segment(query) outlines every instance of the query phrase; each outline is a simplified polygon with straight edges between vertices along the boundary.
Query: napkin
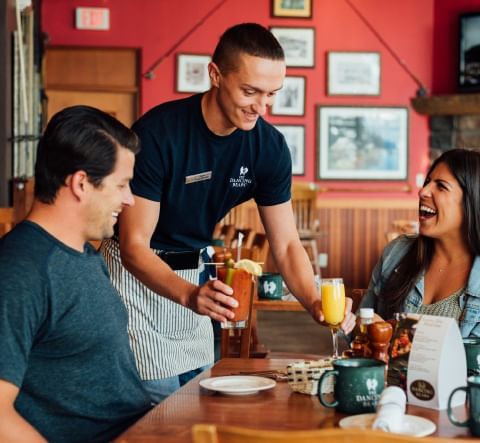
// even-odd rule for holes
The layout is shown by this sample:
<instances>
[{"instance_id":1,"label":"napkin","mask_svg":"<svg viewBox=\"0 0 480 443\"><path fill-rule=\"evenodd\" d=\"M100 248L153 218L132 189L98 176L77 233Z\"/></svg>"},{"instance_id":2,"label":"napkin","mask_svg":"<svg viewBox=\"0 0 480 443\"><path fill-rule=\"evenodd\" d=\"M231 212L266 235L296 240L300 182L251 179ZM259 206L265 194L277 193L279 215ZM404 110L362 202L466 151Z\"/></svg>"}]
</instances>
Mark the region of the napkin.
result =
<instances>
[{"instance_id":1,"label":"napkin","mask_svg":"<svg viewBox=\"0 0 480 443\"><path fill-rule=\"evenodd\" d=\"M378 403L376 415L371 428L382 430L386 432L399 432L402 428L403 419L406 408L406 394L402 389L396 386L390 386L383 390Z\"/></svg>"}]
</instances>

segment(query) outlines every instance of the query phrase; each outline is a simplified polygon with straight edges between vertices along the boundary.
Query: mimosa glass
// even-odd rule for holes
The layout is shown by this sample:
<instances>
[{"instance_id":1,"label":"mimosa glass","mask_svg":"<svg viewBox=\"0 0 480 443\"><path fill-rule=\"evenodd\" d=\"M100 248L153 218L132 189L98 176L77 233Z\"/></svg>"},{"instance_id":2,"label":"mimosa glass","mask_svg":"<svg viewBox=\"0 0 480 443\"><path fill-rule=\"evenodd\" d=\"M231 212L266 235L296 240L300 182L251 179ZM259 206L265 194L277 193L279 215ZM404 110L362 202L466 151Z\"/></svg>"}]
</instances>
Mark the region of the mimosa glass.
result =
<instances>
[{"instance_id":1,"label":"mimosa glass","mask_svg":"<svg viewBox=\"0 0 480 443\"><path fill-rule=\"evenodd\" d=\"M332 333L333 347L333 358L337 359L339 357L338 350L338 330L345 314L345 290L342 278L330 278L328 279L322 279L321 286L322 311L324 315L325 321L329 326Z\"/></svg>"}]
</instances>

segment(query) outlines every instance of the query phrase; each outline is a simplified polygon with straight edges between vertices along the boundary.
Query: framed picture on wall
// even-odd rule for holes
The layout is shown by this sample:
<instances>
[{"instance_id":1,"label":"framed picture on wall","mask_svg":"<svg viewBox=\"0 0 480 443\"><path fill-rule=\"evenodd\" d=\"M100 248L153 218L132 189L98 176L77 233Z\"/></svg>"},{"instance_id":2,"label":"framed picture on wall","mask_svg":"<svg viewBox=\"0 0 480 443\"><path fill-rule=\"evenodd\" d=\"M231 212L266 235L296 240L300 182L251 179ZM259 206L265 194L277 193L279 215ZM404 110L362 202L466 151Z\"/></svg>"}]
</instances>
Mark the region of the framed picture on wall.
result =
<instances>
[{"instance_id":1,"label":"framed picture on wall","mask_svg":"<svg viewBox=\"0 0 480 443\"><path fill-rule=\"evenodd\" d=\"M314 67L314 55L315 33L314 28L296 27L271 27L270 29L281 45L285 53L285 59L287 67Z\"/></svg>"},{"instance_id":2,"label":"framed picture on wall","mask_svg":"<svg viewBox=\"0 0 480 443\"><path fill-rule=\"evenodd\" d=\"M292 175L305 175L305 127L302 125L282 125L274 125L284 136L290 151L292 160Z\"/></svg>"},{"instance_id":3,"label":"framed picture on wall","mask_svg":"<svg viewBox=\"0 0 480 443\"><path fill-rule=\"evenodd\" d=\"M408 150L408 109L403 107L368 107L320 106L317 110L318 151L317 162L318 179L355 180L407 180Z\"/></svg>"},{"instance_id":4,"label":"framed picture on wall","mask_svg":"<svg viewBox=\"0 0 480 443\"><path fill-rule=\"evenodd\" d=\"M195 54L177 54L176 81L176 92L190 92L188 93L204 92L210 88L210 79L208 73L208 65L212 59L209 55Z\"/></svg>"},{"instance_id":5,"label":"framed picture on wall","mask_svg":"<svg viewBox=\"0 0 480 443\"><path fill-rule=\"evenodd\" d=\"M282 115L303 116L305 113L305 90L306 78L303 76L286 76L284 80L283 87L276 94L274 102L271 108L271 115Z\"/></svg>"},{"instance_id":6,"label":"framed picture on wall","mask_svg":"<svg viewBox=\"0 0 480 443\"><path fill-rule=\"evenodd\" d=\"M312 18L312 6L313 0L272 0L272 17L281 17L304 18Z\"/></svg>"},{"instance_id":7,"label":"framed picture on wall","mask_svg":"<svg viewBox=\"0 0 480 443\"><path fill-rule=\"evenodd\" d=\"M329 52L328 55L327 95L380 95L380 75L381 71L380 58L380 53L376 52Z\"/></svg>"},{"instance_id":8,"label":"framed picture on wall","mask_svg":"<svg viewBox=\"0 0 480 443\"><path fill-rule=\"evenodd\" d=\"M460 15L459 32L460 32L459 41L459 66L458 85L460 90L465 91L480 91L480 12L474 13L464 14Z\"/></svg>"}]
</instances>

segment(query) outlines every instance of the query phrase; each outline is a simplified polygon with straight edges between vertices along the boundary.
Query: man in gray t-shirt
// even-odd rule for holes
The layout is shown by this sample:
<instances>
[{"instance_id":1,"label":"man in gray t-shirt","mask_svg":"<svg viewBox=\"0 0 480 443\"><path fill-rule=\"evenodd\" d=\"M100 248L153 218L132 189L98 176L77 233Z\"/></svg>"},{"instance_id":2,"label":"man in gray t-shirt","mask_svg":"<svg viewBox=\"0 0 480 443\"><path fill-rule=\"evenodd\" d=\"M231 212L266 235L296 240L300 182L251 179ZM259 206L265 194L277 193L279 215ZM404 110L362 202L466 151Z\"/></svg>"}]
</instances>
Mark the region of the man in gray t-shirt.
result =
<instances>
[{"instance_id":1,"label":"man in gray t-shirt","mask_svg":"<svg viewBox=\"0 0 480 443\"><path fill-rule=\"evenodd\" d=\"M128 340L126 310L110 282L106 266L100 254L87 241L100 240L113 235L113 227L121 210L134 202L128 185L133 173L134 155L138 150L138 140L134 133L106 113L84 106L75 106L61 111L52 118L39 144L35 175L35 200L28 218L0 240L0 403L0 441L102 442L112 440L150 408L150 401L142 386Z\"/></svg>"}]
</instances>

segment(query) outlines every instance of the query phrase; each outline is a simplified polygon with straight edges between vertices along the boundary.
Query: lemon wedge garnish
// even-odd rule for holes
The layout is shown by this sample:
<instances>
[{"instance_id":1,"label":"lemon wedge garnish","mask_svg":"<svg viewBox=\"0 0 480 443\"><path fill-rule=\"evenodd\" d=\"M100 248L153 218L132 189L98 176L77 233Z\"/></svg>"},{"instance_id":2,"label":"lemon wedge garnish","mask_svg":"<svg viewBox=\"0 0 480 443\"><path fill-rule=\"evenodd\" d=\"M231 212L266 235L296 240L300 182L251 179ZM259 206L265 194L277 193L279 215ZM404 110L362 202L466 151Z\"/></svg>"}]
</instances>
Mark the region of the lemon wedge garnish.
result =
<instances>
[{"instance_id":1,"label":"lemon wedge garnish","mask_svg":"<svg viewBox=\"0 0 480 443\"><path fill-rule=\"evenodd\" d=\"M258 276L262 275L262 266L258 263L249 259L242 259L235 263L234 267L237 269L243 269L249 273L253 275Z\"/></svg>"}]
</instances>

